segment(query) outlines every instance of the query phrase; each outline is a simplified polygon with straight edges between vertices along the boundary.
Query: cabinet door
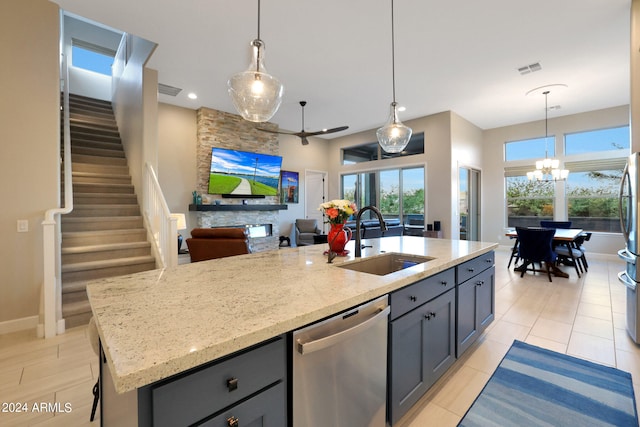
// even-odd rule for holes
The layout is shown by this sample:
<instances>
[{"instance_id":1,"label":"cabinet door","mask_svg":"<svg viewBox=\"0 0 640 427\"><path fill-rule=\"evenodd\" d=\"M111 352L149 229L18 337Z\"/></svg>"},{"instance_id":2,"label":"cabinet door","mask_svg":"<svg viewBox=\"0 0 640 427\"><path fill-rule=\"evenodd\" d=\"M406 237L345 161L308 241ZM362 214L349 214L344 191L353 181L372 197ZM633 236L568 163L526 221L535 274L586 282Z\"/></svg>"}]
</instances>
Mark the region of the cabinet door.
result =
<instances>
[{"instance_id":1,"label":"cabinet door","mask_svg":"<svg viewBox=\"0 0 640 427\"><path fill-rule=\"evenodd\" d=\"M396 423L455 361L455 293L453 289L390 323L389 357L389 394L388 411L391 424Z\"/></svg>"},{"instance_id":2,"label":"cabinet door","mask_svg":"<svg viewBox=\"0 0 640 427\"><path fill-rule=\"evenodd\" d=\"M476 310L478 330L480 332L484 331L489 324L494 320L495 314L495 267L490 268L478 276L479 281L476 285Z\"/></svg>"},{"instance_id":3,"label":"cabinet door","mask_svg":"<svg viewBox=\"0 0 640 427\"><path fill-rule=\"evenodd\" d=\"M455 292L451 290L426 304L422 311L425 322L425 342L427 346L425 350L425 369L427 372L427 389L442 376L455 361Z\"/></svg>"},{"instance_id":4,"label":"cabinet door","mask_svg":"<svg viewBox=\"0 0 640 427\"><path fill-rule=\"evenodd\" d=\"M457 291L457 346L456 355L459 358L477 338L479 333L478 329L476 307L477 309L476 298L476 279L471 279L458 286Z\"/></svg>"},{"instance_id":5,"label":"cabinet door","mask_svg":"<svg viewBox=\"0 0 640 427\"><path fill-rule=\"evenodd\" d=\"M495 299L494 295L495 289L495 268L491 267L469 280L458 286L457 299L457 347L456 354L458 358L462 355L494 319L495 307Z\"/></svg>"},{"instance_id":6,"label":"cabinet door","mask_svg":"<svg viewBox=\"0 0 640 427\"><path fill-rule=\"evenodd\" d=\"M201 427L280 427L287 425L286 416L286 391L284 383L282 382L231 408L211 419L198 425Z\"/></svg>"},{"instance_id":7,"label":"cabinet door","mask_svg":"<svg viewBox=\"0 0 640 427\"><path fill-rule=\"evenodd\" d=\"M426 345L424 332L425 322L423 310L418 308L391 322L389 329L389 374L388 407L389 419L393 425L404 413L413 406L426 390L426 382L423 358Z\"/></svg>"}]
</instances>

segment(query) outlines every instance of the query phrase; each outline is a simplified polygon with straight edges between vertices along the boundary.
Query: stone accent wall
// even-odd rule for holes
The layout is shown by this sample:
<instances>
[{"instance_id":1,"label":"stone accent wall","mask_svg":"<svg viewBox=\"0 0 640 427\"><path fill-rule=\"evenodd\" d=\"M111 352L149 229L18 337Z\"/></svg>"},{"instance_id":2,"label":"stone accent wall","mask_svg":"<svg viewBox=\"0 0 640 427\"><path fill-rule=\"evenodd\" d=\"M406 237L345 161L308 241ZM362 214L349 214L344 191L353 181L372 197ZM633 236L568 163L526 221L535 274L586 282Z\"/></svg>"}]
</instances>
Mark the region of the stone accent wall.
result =
<instances>
[{"instance_id":1,"label":"stone accent wall","mask_svg":"<svg viewBox=\"0 0 640 427\"><path fill-rule=\"evenodd\" d=\"M197 192L203 196L203 203L212 203L221 196L207 195L211 156L211 148L216 147L274 155L279 155L279 142L277 134L260 131L258 127L274 130L278 129L277 125L269 123L255 123L244 120L241 116L202 107L197 112ZM235 226L249 224L272 224L272 236L264 238L251 238L252 251L257 252L279 248L279 211L273 211L235 211L213 212L197 212L197 227L212 227ZM249 204L279 204L278 196L268 196L261 199L247 199ZM222 204L241 204L243 199L222 199Z\"/></svg>"}]
</instances>

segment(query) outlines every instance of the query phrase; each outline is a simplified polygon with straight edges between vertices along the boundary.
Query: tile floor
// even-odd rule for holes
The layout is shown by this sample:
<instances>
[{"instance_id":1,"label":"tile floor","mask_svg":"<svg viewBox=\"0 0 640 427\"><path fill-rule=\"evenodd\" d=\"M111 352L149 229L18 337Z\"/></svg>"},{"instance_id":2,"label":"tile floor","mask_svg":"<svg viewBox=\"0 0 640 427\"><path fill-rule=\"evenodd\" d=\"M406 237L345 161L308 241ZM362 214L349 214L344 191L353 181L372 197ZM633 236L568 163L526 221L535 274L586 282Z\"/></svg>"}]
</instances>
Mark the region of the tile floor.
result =
<instances>
[{"instance_id":1,"label":"tile floor","mask_svg":"<svg viewBox=\"0 0 640 427\"><path fill-rule=\"evenodd\" d=\"M555 278L551 284L544 275L527 273L524 278L506 268L509 252L505 249L496 252L496 319L478 341L398 424L402 427L455 426L482 389L514 339L619 368L633 373L636 395L640 395L640 348L629 339L625 330L626 290L617 280L616 273L625 267L623 263L612 258L590 256L590 271L578 280L573 269L565 268L570 275L569 279ZM37 339L33 330L0 336L0 405L0 426L99 426L99 421L89 422L92 400L91 390L98 376L98 361L88 341L86 327L78 327L50 340ZM34 411L33 404L45 403L54 409L57 403L62 410L70 408L68 412ZM27 402L27 412L2 412L12 409L4 404Z\"/></svg>"}]
</instances>

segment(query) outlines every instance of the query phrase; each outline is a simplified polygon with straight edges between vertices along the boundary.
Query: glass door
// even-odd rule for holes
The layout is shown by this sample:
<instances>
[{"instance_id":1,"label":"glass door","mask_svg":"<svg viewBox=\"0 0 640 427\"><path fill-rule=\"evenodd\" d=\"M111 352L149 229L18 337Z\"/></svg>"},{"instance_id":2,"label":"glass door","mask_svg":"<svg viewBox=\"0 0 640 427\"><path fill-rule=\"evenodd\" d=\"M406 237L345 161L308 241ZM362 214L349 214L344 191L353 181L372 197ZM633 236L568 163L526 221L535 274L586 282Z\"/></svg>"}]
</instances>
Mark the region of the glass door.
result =
<instances>
[{"instance_id":1,"label":"glass door","mask_svg":"<svg viewBox=\"0 0 640 427\"><path fill-rule=\"evenodd\" d=\"M459 240L480 241L480 171L475 169L464 167L459 167L459 194L458 198L459 202Z\"/></svg>"}]
</instances>

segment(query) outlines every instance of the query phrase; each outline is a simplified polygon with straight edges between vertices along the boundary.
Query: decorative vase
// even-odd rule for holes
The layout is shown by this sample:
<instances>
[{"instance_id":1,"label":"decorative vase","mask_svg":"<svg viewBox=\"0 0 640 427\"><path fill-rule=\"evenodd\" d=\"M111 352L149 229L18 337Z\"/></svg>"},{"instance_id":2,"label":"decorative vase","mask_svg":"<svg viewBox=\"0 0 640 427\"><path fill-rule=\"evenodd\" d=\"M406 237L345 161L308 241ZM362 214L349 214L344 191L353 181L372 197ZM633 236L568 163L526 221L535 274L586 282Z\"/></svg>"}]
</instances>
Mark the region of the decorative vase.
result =
<instances>
[{"instance_id":1,"label":"decorative vase","mask_svg":"<svg viewBox=\"0 0 640 427\"><path fill-rule=\"evenodd\" d=\"M329 245L330 250L340 256L346 255L349 251L344 249L346 244L350 241L352 236L352 232L350 228L346 227L344 223L337 224L331 224L329 232L327 237L327 241Z\"/></svg>"}]
</instances>

